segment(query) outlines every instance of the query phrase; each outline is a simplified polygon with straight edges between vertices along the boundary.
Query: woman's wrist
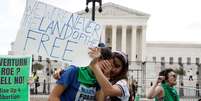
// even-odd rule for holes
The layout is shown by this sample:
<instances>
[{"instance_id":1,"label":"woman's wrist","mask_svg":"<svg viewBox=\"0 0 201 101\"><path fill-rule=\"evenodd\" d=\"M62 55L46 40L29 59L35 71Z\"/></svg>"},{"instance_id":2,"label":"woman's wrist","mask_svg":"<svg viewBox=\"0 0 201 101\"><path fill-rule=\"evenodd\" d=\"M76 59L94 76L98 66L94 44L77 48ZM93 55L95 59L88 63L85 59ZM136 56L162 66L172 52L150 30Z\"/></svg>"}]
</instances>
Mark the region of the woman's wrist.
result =
<instances>
[{"instance_id":1,"label":"woman's wrist","mask_svg":"<svg viewBox=\"0 0 201 101\"><path fill-rule=\"evenodd\" d=\"M157 80L153 85L155 87L157 87L159 83Z\"/></svg>"}]
</instances>

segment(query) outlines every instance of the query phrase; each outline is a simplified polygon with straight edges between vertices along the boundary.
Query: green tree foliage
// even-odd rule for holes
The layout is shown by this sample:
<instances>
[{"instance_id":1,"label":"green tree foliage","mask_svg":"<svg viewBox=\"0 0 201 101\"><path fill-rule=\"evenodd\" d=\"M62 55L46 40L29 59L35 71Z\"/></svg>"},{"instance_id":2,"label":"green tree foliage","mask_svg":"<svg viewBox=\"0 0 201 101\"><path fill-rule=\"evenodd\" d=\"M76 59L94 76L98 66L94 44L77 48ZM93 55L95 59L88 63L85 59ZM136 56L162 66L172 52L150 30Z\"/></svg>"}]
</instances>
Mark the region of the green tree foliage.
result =
<instances>
[{"instance_id":1,"label":"green tree foliage","mask_svg":"<svg viewBox=\"0 0 201 101\"><path fill-rule=\"evenodd\" d=\"M181 67L175 70L175 72L179 75L185 75L186 73L186 71L182 68Z\"/></svg>"},{"instance_id":2,"label":"green tree foliage","mask_svg":"<svg viewBox=\"0 0 201 101\"><path fill-rule=\"evenodd\" d=\"M34 63L32 66L32 67L34 71L41 70L45 67L41 64L39 63Z\"/></svg>"}]
</instances>

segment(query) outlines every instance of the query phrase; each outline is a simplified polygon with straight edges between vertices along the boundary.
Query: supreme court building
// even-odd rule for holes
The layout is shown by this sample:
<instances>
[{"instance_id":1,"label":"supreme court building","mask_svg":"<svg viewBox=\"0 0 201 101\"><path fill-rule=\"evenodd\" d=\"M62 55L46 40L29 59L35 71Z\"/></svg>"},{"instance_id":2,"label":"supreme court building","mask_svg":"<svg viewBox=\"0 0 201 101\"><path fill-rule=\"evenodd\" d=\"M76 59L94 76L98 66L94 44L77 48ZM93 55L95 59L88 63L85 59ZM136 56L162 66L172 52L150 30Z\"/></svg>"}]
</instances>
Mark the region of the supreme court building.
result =
<instances>
[{"instance_id":1,"label":"supreme court building","mask_svg":"<svg viewBox=\"0 0 201 101\"><path fill-rule=\"evenodd\" d=\"M147 21L149 18L149 14L144 13L136 10L131 9L112 3L106 3L102 5L102 8L103 10L100 14L96 9L96 22L97 22L103 25L103 31L101 35L101 42L105 43L107 46L111 47L112 51L119 50L120 50L127 53L130 61L143 60L145 47L146 29ZM78 13L78 15L84 16L88 18L91 18L91 13L86 13L85 11L76 12Z\"/></svg>"}]
</instances>

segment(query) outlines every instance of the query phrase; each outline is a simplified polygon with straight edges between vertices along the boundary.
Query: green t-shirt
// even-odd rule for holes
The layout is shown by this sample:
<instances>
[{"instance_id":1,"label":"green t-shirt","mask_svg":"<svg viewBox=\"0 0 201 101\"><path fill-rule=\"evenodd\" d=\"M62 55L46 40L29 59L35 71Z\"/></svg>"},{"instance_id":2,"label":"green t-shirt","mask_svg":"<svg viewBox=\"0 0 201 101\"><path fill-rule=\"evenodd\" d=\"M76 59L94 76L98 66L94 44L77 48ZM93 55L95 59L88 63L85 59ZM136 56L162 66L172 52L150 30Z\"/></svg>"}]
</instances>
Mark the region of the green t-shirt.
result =
<instances>
[{"instance_id":1,"label":"green t-shirt","mask_svg":"<svg viewBox=\"0 0 201 101\"><path fill-rule=\"evenodd\" d=\"M87 67L80 67L78 71L78 81L82 84L86 86L94 86L98 83L97 82L96 78L89 66L85 66Z\"/></svg>"},{"instance_id":2,"label":"green t-shirt","mask_svg":"<svg viewBox=\"0 0 201 101\"><path fill-rule=\"evenodd\" d=\"M166 83L162 83L164 84L161 84L162 89L163 87L164 93L163 100L161 101L179 101L179 95L178 95L176 90L175 87L171 87ZM157 97L155 97L155 101L159 101Z\"/></svg>"}]
</instances>

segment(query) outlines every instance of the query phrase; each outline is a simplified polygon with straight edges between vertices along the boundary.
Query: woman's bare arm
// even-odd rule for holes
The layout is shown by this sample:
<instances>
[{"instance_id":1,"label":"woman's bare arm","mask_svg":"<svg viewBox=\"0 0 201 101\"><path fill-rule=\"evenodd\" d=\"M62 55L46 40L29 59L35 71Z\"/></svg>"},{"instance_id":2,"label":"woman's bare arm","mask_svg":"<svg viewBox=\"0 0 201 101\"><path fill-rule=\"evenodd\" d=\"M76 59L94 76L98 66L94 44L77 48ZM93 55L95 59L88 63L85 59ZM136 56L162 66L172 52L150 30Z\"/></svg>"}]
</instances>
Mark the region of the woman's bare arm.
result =
<instances>
[{"instance_id":1,"label":"woman's bare arm","mask_svg":"<svg viewBox=\"0 0 201 101\"><path fill-rule=\"evenodd\" d=\"M60 97L63 92L64 92L65 88L63 85L61 85L57 84L52 91L49 96L48 101L60 101Z\"/></svg>"},{"instance_id":2,"label":"woman's bare arm","mask_svg":"<svg viewBox=\"0 0 201 101\"><path fill-rule=\"evenodd\" d=\"M100 66L104 66L104 70L105 69L108 69L104 71L109 71L112 67L108 60L104 60L106 61L99 62L98 65L92 66L92 69L100 86L101 86L101 88L105 96L121 96L122 94L122 92L118 85L112 85L107 78L103 73L101 70L102 67Z\"/></svg>"},{"instance_id":3,"label":"woman's bare arm","mask_svg":"<svg viewBox=\"0 0 201 101\"><path fill-rule=\"evenodd\" d=\"M151 87L146 95L147 97L147 98L151 99L157 96L159 96L162 91L162 87L158 85L164 80L164 77L163 76L159 76L157 80L153 85L152 87L151 85Z\"/></svg>"}]
</instances>

